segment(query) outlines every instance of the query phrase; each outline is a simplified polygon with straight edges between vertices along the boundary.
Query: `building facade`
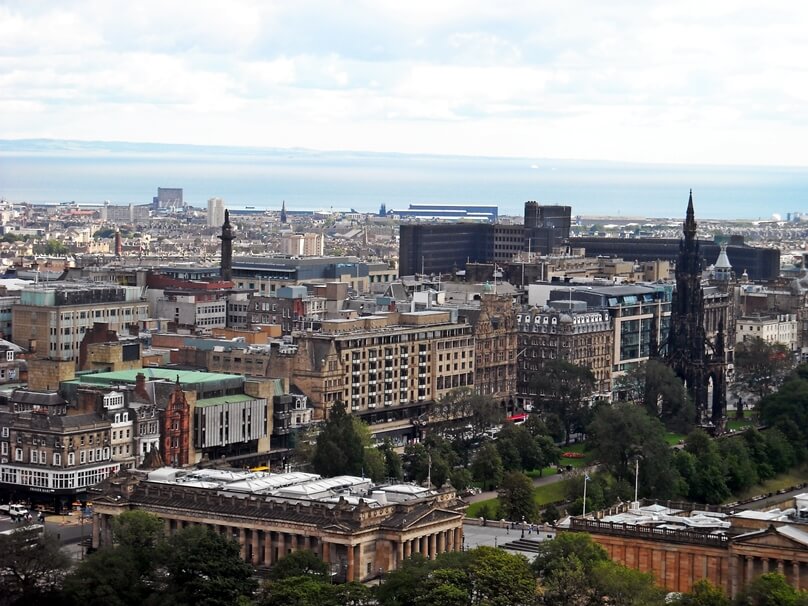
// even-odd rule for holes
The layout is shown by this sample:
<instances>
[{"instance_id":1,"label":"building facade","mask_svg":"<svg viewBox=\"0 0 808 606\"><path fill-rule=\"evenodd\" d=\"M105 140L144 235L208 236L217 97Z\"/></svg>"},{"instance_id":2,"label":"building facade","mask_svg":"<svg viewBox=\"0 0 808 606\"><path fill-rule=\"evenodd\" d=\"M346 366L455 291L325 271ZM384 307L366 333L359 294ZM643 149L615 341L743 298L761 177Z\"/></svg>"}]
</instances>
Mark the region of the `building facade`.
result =
<instances>
[{"instance_id":1,"label":"building facade","mask_svg":"<svg viewBox=\"0 0 808 606\"><path fill-rule=\"evenodd\" d=\"M106 324L110 330L126 336L133 326L138 326L149 318L149 304L141 299L141 289L137 287L81 282L54 282L29 285L21 291L21 302L13 307L12 341L41 357L78 362L81 343L85 334L96 322Z\"/></svg>"},{"instance_id":2,"label":"building facade","mask_svg":"<svg viewBox=\"0 0 808 606\"><path fill-rule=\"evenodd\" d=\"M269 567L290 553L300 550L312 550L327 564L333 577L341 581L365 581L400 567L406 559L417 553L430 559L448 551L460 551L463 547L463 507L451 489L431 490L409 485L373 486L368 480L353 477L323 478L309 474L275 474L271 477L227 470L201 470L197 480L215 488L200 488L182 484L193 482L196 476L191 474L186 482L157 481L117 478L106 483L93 499L92 546L98 548L112 544L112 518L126 511L139 510L155 514L163 520L167 535L189 526L202 526L238 542L242 559L257 567ZM162 470L148 474L153 477Z\"/></svg>"}]
</instances>

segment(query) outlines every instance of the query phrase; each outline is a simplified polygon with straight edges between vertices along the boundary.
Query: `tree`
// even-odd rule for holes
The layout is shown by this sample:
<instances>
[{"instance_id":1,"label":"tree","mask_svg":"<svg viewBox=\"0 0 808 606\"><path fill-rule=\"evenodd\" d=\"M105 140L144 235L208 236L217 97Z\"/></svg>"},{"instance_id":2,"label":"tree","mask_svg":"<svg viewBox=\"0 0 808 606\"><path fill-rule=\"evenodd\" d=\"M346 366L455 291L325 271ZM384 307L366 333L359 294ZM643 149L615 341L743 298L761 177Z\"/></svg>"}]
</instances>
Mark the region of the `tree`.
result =
<instances>
[{"instance_id":1,"label":"tree","mask_svg":"<svg viewBox=\"0 0 808 606\"><path fill-rule=\"evenodd\" d=\"M773 391L792 366L790 354L784 345L777 343L771 344L758 337L736 344L734 361L735 381L760 400Z\"/></svg>"},{"instance_id":2,"label":"tree","mask_svg":"<svg viewBox=\"0 0 808 606\"><path fill-rule=\"evenodd\" d=\"M370 445L368 436L362 430L361 420L356 422L347 412L343 402L335 402L330 411L329 417L317 439L312 459L312 464L316 473L328 477L346 474L355 475L361 475L364 465L365 448Z\"/></svg>"},{"instance_id":3,"label":"tree","mask_svg":"<svg viewBox=\"0 0 808 606\"><path fill-rule=\"evenodd\" d=\"M387 575L384 582L376 589L376 598L381 606L413 606L434 565L417 553L403 562L402 566ZM435 562L441 562L440 555ZM462 552L466 554L471 552Z\"/></svg>"},{"instance_id":4,"label":"tree","mask_svg":"<svg viewBox=\"0 0 808 606\"><path fill-rule=\"evenodd\" d=\"M229 540L205 527L191 526L181 530L167 539L163 553L163 564L168 577L163 594L176 603L198 606L231 606L246 597L252 596L257 588L257 584L253 577L253 569L241 559L239 546L235 541Z\"/></svg>"},{"instance_id":5,"label":"tree","mask_svg":"<svg viewBox=\"0 0 808 606\"><path fill-rule=\"evenodd\" d=\"M502 422L504 414L501 408L497 402L492 398L486 395L480 394L472 394L468 401L471 414L471 420L472 424L478 433L482 433L485 429L496 425Z\"/></svg>"},{"instance_id":6,"label":"tree","mask_svg":"<svg viewBox=\"0 0 808 606\"><path fill-rule=\"evenodd\" d=\"M501 484L503 473L503 465L497 449L492 443L485 443L474 458L471 467L471 472L474 480L480 483L486 491L492 489Z\"/></svg>"},{"instance_id":7,"label":"tree","mask_svg":"<svg viewBox=\"0 0 808 606\"><path fill-rule=\"evenodd\" d=\"M523 473L516 471L511 471L504 476L501 486L498 492L503 512L507 519L513 521L526 520L532 522L536 516L536 504L533 498L534 489L531 479Z\"/></svg>"},{"instance_id":8,"label":"tree","mask_svg":"<svg viewBox=\"0 0 808 606\"><path fill-rule=\"evenodd\" d=\"M341 606L341 603L337 601L336 596L335 586L326 583L319 579L307 576L284 578L265 586L259 606Z\"/></svg>"},{"instance_id":9,"label":"tree","mask_svg":"<svg viewBox=\"0 0 808 606\"><path fill-rule=\"evenodd\" d=\"M590 574L595 564L608 559L608 554L603 548L592 540L591 536L585 533L560 533L552 540L542 541L537 548L537 554L532 564L532 568L539 578L544 579L552 576L568 560L573 557L580 562L586 575Z\"/></svg>"},{"instance_id":10,"label":"tree","mask_svg":"<svg viewBox=\"0 0 808 606\"><path fill-rule=\"evenodd\" d=\"M507 470L531 470L543 467L545 463L542 451L537 441L526 428L512 424L506 424L498 434L496 442L497 449L503 462L503 467Z\"/></svg>"},{"instance_id":11,"label":"tree","mask_svg":"<svg viewBox=\"0 0 808 606\"><path fill-rule=\"evenodd\" d=\"M721 457L715 442L701 429L696 429L686 437L684 450L692 455L697 463L694 465L693 476L685 478L689 488L689 496L694 502L717 504L726 500L731 494L725 479L725 462Z\"/></svg>"},{"instance_id":12,"label":"tree","mask_svg":"<svg viewBox=\"0 0 808 606\"><path fill-rule=\"evenodd\" d=\"M757 468L750 455L746 442L738 439L726 439L718 442L719 455L724 464L727 487L734 494L739 494L758 483L759 479Z\"/></svg>"},{"instance_id":13,"label":"tree","mask_svg":"<svg viewBox=\"0 0 808 606\"><path fill-rule=\"evenodd\" d=\"M606 603L618 606L664 606L666 591L655 586L653 574L645 573L608 561L600 561L592 568L592 583L595 588L596 595L600 597L599 603Z\"/></svg>"},{"instance_id":14,"label":"tree","mask_svg":"<svg viewBox=\"0 0 808 606\"><path fill-rule=\"evenodd\" d=\"M532 604L536 598L536 584L529 564L523 556L511 554L501 549L484 546L471 551L471 560L468 566L468 573L471 583L471 593L475 598L475 603L489 606L511 606Z\"/></svg>"},{"instance_id":15,"label":"tree","mask_svg":"<svg viewBox=\"0 0 808 606\"><path fill-rule=\"evenodd\" d=\"M128 547L107 547L96 552L82 562L77 569L65 578L63 594L68 603L77 606L139 606L145 603L151 592L150 586L146 583L136 557Z\"/></svg>"},{"instance_id":16,"label":"tree","mask_svg":"<svg viewBox=\"0 0 808 606\"><path fill-rule=\"evenodd\" d=\"M164 538L164 523L158 516L141 510L124 511L120 516L114 517L112 523L113 537L116 544L130 551L140 574L146 574L153 565L154 551Z\"/></svg>"},{"instance_id":17,"label":"tree","mask_svg":"<svg viewBox=\"0 0 808 606\"><path fill-rule=\"evenodd\" d=\"M569 444L571 434L575 428L581 428L594 389L595 381L591 369L573 364L564 360L550 360L544 366L542 371L533 375L530 386L532 391L538 394L536 401L543 411L558 415L563 425L565 434L565 442Z\"/></svg>"},{"instance_id":18,"label":"tree","mask_svg":"<svg viewBox=\"0 0 808 606\"><path fill-rule=\"evenodd\" d=\"M385 472L386 477L395 480L402 480L403 476L402 461L400 456L394 449L392 444L389 439L386 439L380 448L381 451L384 458Z\"/></svg>"},{"instance_id":19,"label":"tree","mask_svg":"<svg viewBox=\"0 0 808 606\"><path fill-rule=\"evenodd\" d=\"M47 597L60 586L63 578L70 564L69 560L60 549L59 542L49 534L40 536L41 528L28 527L22 526L9 535L0 535L0 569L3 581L3 597L11 603L26 604L47 603Z\"/></svg>"},{"instance_id":20,"label":"tree","mask_svg":"<svg viewBox=\"0 0 808 606\"><path fill-rule=\"evenodd\" d=\"M730 606L730 601L719 588L713 585L707 579L702 579L695 582L690 592L682 594L673 604L676 606Z\"/></svg>"},{"instance_id":21,"label":"tree","mask_svg":"<svg viewBox=\"0 0 808 606\"><path fill-rule=\"evenodd\" d=\"M311 550L299 550L288 554L273 565L269 572L269 578L273 580L277 580L294 577L302 577L307 576L322 580L328 580L328 565Z\"/></svg>"},{"instance_id":22,"label":"tree","mask_svg":"<svg viewBox=\"0 0 808 606\"><path fill-rule=\"evenodd\" d=\"M745 586L736 598L734 603L740 606L808 606L808 592L797 590L787 583L783 575L776 573L768 573L758 577Z\"/></svg>"},{"instance_id":23,"label":"tree","mask_svg":"<svg viewBox=\"0 0 808 606\"><path fill-rule=\"evenodd\" d=\"M643 494L657 498L670 498L679 494L681 489L681 479L672 464L672 454L666 441L664 428L659 420L648 415L645 409L629 403L619 403L612 406L603 406L598 408L588 429L589 435L589 443L595 456L617 480L634 484L635 463L639 460L640 484Z\"/></svg>"},{"instance_id":24,"label":"tree","mask_svg":"<svg viewBox=\"0 0 808 606\"><path fill-rule=\"evenodd\" d=\"M458 490L463 490L469 487L472 483L473 479L468 469L461 468L459 469L455 469L450 473L449 480L453 487Z\"/></svg>"},{"instance_id":25,"label":"tree","mask_svg":"<svg viewBox=\"0 0 808 606\"><path fill-rule=\"evenodd\" d=\"M695 408L686 391L682 382L671 368L662 362L652 359L645 363L637 364L618 380L617 390L624 395L626 400L644 406L651 416L658 417L669 431L686 432L692 428L696 415Z\"/></svg>"}]
</instances>

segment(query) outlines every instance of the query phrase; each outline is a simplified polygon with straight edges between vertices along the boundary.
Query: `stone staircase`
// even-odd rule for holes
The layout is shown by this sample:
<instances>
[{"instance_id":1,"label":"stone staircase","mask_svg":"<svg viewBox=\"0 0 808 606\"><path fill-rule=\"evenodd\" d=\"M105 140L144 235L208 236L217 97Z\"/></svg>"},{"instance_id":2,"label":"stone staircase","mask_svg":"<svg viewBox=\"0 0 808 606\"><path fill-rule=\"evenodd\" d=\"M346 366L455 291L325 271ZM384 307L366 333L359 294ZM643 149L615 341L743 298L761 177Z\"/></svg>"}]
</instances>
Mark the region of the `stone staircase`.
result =
<instances>
[{"instance_id":1,"label":"stone staircase","mask_svg":"<svg viewBox=\"0 0 808 606\"><path fill-rule=\"evenodd\" d=\"M539 546L542 541L527 538L523 538L512 541L501 546L504 549L537 554L539 551Z\"/></svg>"}]
</instances>

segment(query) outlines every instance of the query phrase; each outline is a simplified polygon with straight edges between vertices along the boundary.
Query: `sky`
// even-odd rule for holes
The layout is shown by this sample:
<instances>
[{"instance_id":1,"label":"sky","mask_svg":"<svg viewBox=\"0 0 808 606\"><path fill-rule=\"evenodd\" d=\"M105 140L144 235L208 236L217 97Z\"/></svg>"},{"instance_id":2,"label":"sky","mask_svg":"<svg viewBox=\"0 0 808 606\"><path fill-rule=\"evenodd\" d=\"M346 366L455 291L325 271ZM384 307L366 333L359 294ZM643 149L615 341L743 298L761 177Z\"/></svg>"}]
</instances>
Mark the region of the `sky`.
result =
<instances>
[{"instance_id":1,"label":"sky","mask_svg":"<svg viewBox=\"0 0 808 606\"><path fill-rule=\"evenodd\" d=\"M741 0L479 1L475 0L267 1L8 1L0 0L0 139L43 138L447 154L697 164L808 166L808 4L792 0Z\"/></svg>"}]
</instances>

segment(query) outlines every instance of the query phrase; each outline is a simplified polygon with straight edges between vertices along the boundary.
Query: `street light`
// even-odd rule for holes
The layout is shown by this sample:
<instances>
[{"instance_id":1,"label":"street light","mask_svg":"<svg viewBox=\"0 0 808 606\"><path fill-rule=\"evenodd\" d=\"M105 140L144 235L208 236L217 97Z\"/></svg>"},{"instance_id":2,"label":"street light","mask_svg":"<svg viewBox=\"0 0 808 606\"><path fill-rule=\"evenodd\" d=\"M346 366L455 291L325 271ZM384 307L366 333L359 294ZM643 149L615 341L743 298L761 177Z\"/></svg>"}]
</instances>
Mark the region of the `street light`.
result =
<instances>
[{"instance_id":1,"label":"street light","mask_svg":"<svg viewBox=\"0 0 808 606\"><path fill-rule=\"evenodd\" d=\"M521 533L521 538L524 539L525 521L525 516L522 516Z\"/></svg>"},{"instance_id":2,"label":"street light","mask_svg":"<svg viewBox=\"0 0 808 606\"><path fill-rule=\"evenodd\" d=\"M635 484L634 499L635 507L639 508L638 494L639 480L639 461L642 457L638 454L635 458Z\"/></svg>"},{"instance_id":3,"label":"street light","mask_svg":"<svg viewBox=\"0 0 808 606\"><path fill-rule=\"evenodd\" d=\"M586 516L586 496L587 482L592 480L585 471L584 481L583 492L583 506L582 517L585 518Z\"/></svg>"}]
</instances>

